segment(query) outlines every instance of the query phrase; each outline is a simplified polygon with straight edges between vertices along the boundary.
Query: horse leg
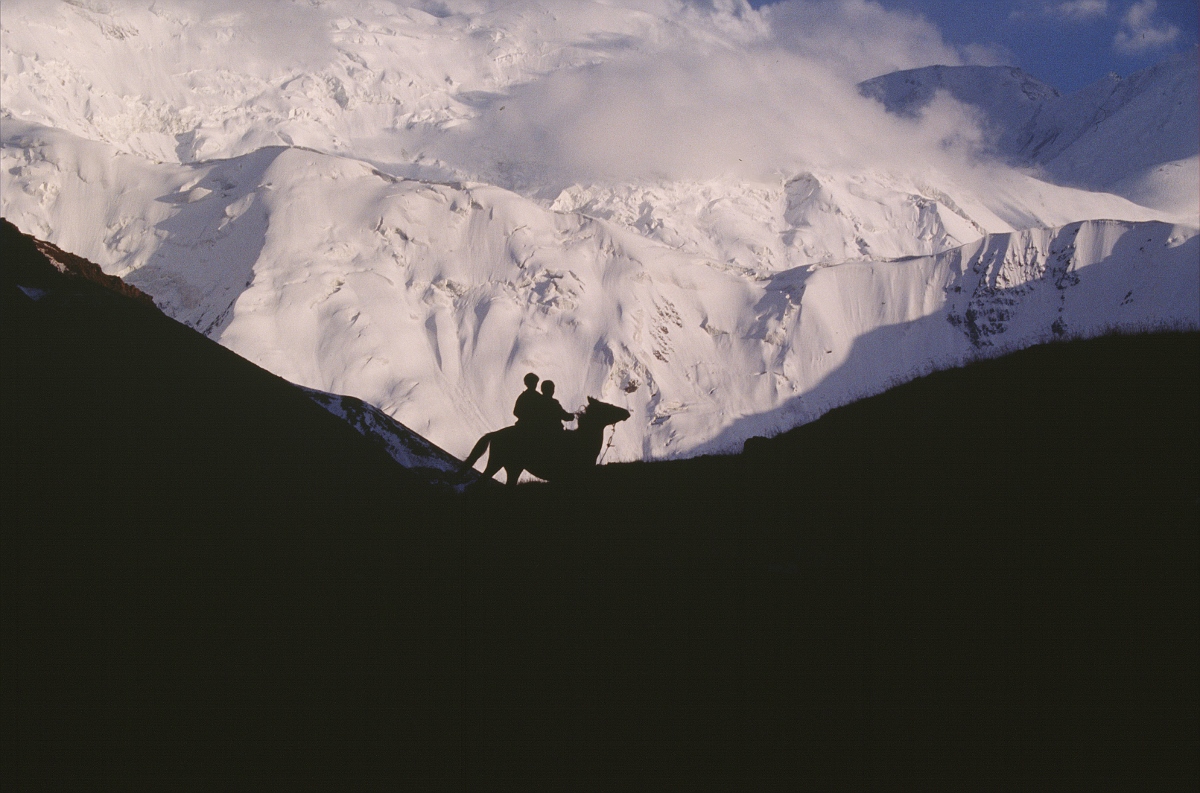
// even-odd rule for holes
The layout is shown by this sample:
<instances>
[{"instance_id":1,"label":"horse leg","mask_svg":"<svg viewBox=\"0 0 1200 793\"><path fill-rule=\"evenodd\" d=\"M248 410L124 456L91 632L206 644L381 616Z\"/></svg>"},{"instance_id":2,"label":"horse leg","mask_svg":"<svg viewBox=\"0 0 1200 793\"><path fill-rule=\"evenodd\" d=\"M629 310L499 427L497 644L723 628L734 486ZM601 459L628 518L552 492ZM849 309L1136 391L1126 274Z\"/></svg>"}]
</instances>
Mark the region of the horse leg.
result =
<instances>
[{"instance_id":1,"label":"horse leg","mask_svg":"<svg viewBox=\"0 0 1200 793\"><path fill-rule=\"evenodd\" d=\"M470 454L460 467L460 471L464 472L468 469L473 467L474 463L480 458L487 449L492 438L493 433L487 433L482 437L473 448Z\"/></svg>"},{"instance_id":2,"label":"horse leg","mask_svg":"<svg viewBox=\"0 0 1200 793\"><path fill-rule=\"evenodd\" d=\"M491 479L502 467L494 454L489 457L488 462L482 475L481 480Z\"/></svg>"}]
</instances>

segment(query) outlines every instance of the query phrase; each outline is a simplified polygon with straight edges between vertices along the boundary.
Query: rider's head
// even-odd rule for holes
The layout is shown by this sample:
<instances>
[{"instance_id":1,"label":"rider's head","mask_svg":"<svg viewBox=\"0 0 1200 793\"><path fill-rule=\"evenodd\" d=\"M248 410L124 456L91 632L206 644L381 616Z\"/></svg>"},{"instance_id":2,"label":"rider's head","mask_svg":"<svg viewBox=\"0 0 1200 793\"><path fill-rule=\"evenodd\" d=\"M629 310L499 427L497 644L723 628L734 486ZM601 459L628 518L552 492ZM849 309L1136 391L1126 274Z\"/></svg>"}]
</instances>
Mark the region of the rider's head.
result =
<instances>
[{"instance_id":1,"label":"rider's head","mask_svg":"<svg viewBox=\"0 0 1200 793\"><path fill-rule=\"evenodd\" d=\"M536 388L540 377L534 373L527 373L524 378L524 382L527 388L532 389Z\"/></svg>"},{"instance_id":2,"label":"rider's head","mask_svg":"<svg viewBox=\"0 0 1200 793\"><path fill-rule=\"evenodd\" d=\"M552 397L555 390L555 384L549 380L543 380L541 386L541 390L544 395L548 397Z\"/></svg>"}]
</instances>

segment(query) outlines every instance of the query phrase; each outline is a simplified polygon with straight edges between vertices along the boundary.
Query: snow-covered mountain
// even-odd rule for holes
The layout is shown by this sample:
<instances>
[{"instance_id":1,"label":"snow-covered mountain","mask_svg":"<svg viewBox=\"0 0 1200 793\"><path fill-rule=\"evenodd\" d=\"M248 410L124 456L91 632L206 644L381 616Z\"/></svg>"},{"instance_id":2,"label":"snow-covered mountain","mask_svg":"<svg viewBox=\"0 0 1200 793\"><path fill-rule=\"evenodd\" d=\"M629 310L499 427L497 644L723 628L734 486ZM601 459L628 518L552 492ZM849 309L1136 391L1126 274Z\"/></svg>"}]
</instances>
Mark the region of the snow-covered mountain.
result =
<instances>
[{"instance_id":1,"label":"snow-covered mountain","mask_svg":"<svg viewBox=\"0 0 1200 793\"><path fill-rule=\"evenodd\" d=\"M1115 193L1147 206L1175 212L1182 221L1194 217L1200 201L1200 99L1197 92L1200 59L1195 48L1124 79L1114 74L1065 97L1015 67L937 66L891 73L860 83L860 92L881 101L890 112L914 117L942 91L980 111L992 136L992 146L1015 162L1035 166L1056 183Z\"/></svg>"},{"instance_id":2,"label":"snow-covered mountain","mask_svg":"<svg viewBox=\"0 0 1200 793\"><path fill-rule=\"evenodd\" d=\"M480 434L504 425L527 370L555 380L568 410L592 396L629 407L634 419L618 425L609 461L736 449L746 437L783 429L936 366L1053 337L1121 327L1200 323L1196 213L1180 210L1177 188L1114 195L1099 179L1144 186L1173 161L1189 111L1195 117L1195 53L1125 81L1133 88L1065 97L1014 70L965 67L897 73L863 87L771 41L770 18L736 2L705 10L681 3L469 2L394 5L335 0L315 5L280 3L214 12L187 3L16 5L3 16L0 212L24 230L90 259L153 296L164 311L277 374L309 388L359 397L454 454L464 455ZM1107 146L1129 167L1068 178L1053 171ZM1091 123L1033 149L1020 136L1081 119L1092 95ZM290 21L286 40L264 21L283 12ZM1200 175L1181 166L1184 188Z\"/></svg>"}]
</instances>

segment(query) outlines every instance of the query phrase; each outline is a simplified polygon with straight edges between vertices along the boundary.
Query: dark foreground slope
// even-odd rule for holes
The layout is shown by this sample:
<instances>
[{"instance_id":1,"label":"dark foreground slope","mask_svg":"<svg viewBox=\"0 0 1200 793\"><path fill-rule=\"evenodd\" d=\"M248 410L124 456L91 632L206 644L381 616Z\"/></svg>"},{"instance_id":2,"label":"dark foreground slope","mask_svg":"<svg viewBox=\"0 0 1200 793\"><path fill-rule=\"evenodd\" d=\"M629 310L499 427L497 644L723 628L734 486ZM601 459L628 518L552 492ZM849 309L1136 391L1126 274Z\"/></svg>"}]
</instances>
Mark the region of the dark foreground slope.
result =
<instances>
[{"instance_id":1,"label":"dark foreground slope","mask_svg":"<svg viewBox=\"0 0 1200 793\"><path fill-rule=\"evenodd\" d=\"M922 379L837 411L735 457L607 466L576 486L531 486L475 499L464 544L464 679L478 686L467 694L464 721L480 766L525 780L586 777L663 784L679 778L770 783L781 788L1185 789L1196 785L1200 736L1198 578L1200 335L1191 332L1049 345Z\"/></svg>"},{"instance_id":2,"label":"dark foreground slope","mask_svg":"<svg viewBox=\"0 0 1200 793\"><path fill-rule=\"evenodd\" d=\"M4 223L2 284L3 415L2 616L3 755L0 774L17 789L170 788L219 784L294 786L294 781L344 774L382 780L403 766L432 779L457 776L457 613L458 550L452 535L433 523L446 506L376 447L292 386L162 315L154 307L52 269L26 238Z\"/></svg>"},{"instance_id":3,"label":"dark foreground slope","mask_svg":"<svg viewBox=\"0 0 1200 793\"><path fill-rule=\"evenodd\" d=\"M413 482L376 449L293 388L149 309L77 284L30 283L14 238L4 238L4 435L2 775L26 788L518 789L822 788L1195 789L1198 773L1197 401L1200 347L1196 333L1112 339L1049 346L925 379L844 409L736 457L602 468L584 482L444 499ZM50 292L36 301L15 288L17 281Z\"/></svg>"}]
</instances>

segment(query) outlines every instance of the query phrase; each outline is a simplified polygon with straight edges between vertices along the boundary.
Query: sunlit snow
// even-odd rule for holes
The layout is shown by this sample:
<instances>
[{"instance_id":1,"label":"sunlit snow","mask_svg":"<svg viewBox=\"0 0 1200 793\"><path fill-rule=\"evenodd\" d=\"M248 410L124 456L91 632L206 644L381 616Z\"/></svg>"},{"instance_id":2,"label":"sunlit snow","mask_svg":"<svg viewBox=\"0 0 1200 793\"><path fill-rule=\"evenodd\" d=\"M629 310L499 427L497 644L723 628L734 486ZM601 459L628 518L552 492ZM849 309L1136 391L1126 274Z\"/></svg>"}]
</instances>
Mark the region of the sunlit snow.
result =
<instances>
[{"instance_id":1,"label":"sunlit snow","mask_svg":"<svg viewBox=\"0 0 1200 793\"><path fill-rule=\"evenodd\" d=\"M166 312L279 375L311 389L360 397L453 454L463 455L482 433L512 423L511 406L528 370L554 380L568 410L592 396L630 408L634 418L618 425L609 461L738 449L745 438L786 428L935 367L1060 336L1124 327L1200 325L1197 226L1195 129L1180 102L1195 102L1195 52L1125 86L1062 98L1034 91L1050 110L1020 120L1046 139L1050 123L1071 131L1072 142L1042 161L998 130L978 97L1003 96L1000 117L1017 101L995 68L937 76L917 103L891 109L856 86L862 74L814 58L811 43L778 40L769 15L732 1L709 11L677 2L380 3L366 2L207 4L175 2L6 4L3 19L1 212L21 229L88 258L152 295ZM1084 123L1079 108L1097 108L1105 118ZM934 41L926 57L954 54Z\"/></svg>"}]
</instances>

